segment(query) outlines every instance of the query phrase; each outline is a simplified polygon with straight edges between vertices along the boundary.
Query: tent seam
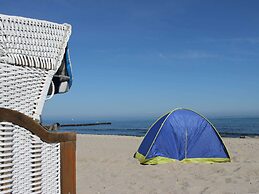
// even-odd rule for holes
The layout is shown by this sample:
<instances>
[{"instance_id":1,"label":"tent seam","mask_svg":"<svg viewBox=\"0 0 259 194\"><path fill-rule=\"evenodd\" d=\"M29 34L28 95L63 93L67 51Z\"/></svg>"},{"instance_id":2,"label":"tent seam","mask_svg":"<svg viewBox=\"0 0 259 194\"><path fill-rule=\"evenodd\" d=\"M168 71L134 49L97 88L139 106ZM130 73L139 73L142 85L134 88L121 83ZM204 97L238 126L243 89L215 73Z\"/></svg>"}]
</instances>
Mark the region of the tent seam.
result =
<instances>
[{"instance_id":1,"label":"tent seam","mask_svg":"<svg viewBox=\"0 0 259 194\"><path fill-rule=\"evenodd\" d=\"M153 141L152 142L152 143L149 148L145 156L145 160L146 158L149 153L151 149L159 134L161 130L164 125L165 122L172 113L178 109L179 108L175 109L172 111L167 113L168 115L167 116L161 125ZM158 118L157 122L153 123L156 124L157 123L159 119ZM151 126L150 130L152 128ZM161 116L160 118L162 118Z\"/></svg>"},{"instance_id":2,"label":"tent seam","mask_svg":"<svg viewBox=\"0 0 259 194\"><path fill-rule=\"evenodd\" d=\"M224 147L226 150L226 152L230 160L231 160L231 157L229 152L222 138L221 137L221 136L216 128L206 117L199 113L191 109L183 108L181 109L184 110L188 110L192 111L200 116L208 122L216 133L220 140L224 146Z\"/></svg>"}]
</instances>

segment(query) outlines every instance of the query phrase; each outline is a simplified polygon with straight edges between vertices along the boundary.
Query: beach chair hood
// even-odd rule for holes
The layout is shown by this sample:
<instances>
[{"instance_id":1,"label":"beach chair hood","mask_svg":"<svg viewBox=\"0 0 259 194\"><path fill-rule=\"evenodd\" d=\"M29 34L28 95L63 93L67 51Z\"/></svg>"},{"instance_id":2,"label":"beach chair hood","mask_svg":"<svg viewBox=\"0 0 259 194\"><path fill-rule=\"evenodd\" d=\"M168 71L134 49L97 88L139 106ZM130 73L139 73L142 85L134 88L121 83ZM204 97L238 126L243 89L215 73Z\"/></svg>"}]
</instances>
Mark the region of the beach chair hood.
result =
<instances>
[{"instance_id":1,"label":"beach chair hood","mask_svg":"<svg viewBox=\"0 0 259 194\"><path fill-rule=\"evenodd\" d=\"M135 154L134 157L138 159L141 164L157 164L166 163L174 161L189 162L203 162L207 163L220 162L229 162L230 158L227 150L219 134L210 121L201 115L189 109L176 109L160 117L150 128L144 138L138 150Z\"/></svg>"}]
</instances>

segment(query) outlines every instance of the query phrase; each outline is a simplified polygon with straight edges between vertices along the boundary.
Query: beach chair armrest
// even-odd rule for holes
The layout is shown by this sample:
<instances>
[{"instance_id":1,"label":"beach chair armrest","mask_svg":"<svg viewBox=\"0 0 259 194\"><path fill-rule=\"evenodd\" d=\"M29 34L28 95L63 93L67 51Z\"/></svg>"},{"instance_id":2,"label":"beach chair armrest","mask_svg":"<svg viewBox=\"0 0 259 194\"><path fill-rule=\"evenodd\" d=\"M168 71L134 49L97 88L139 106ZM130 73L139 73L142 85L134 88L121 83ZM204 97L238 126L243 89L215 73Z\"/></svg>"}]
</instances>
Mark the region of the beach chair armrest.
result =
<instances>
[{"instance_id":1,"label":"beach chair armrest","mask_svg":"<svg viewBox=\"0 0 259 194\"><path fill-rule=\"evenodd\" d=\"M76 141L76 135L75 133L65 132L59 133L61 132L50 132L48 131L37 122L35 121L31 118L25 115L24 114L14 110L4 108L0 108L0 122L9 122L24 128L28 130L32 133L36 135L43 141L47 143L58 143L65 142Z\"/></svg>"},{"instance_id":2,"label":"beach chair armrest","mask_svg":"<svg viewBox=\"0 0 259 194\"><path fill-rule=\"evenodd\" d=\"M76 133L68 133L50 132L48 131L38 123L31 118L17 111L9 109L4 108L0 108L0 122L9 122L13 124L24 128L40 138L43 142L50 143L60 143L60 161L61 193L69 194L68 193L72 194L76 193Z\"/></svg>"}]
</instances>

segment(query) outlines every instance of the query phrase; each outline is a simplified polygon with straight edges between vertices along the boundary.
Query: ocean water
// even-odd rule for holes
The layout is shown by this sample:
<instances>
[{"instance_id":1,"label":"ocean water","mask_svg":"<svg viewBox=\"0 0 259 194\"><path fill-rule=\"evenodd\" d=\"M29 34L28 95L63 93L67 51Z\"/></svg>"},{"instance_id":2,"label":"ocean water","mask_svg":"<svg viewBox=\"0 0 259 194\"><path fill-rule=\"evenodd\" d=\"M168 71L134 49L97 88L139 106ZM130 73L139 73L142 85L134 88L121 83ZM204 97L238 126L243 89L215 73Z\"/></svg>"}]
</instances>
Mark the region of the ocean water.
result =
<instances>
[{"instance_id":1,"label":"ocean water","mask_svg":"<svg viewBox=\"0 0 259 194\"><path fill-rule=\"evenodd\" d=\"M80 127L61 127L58 131L65 132L75 132L78 134L87 134L108 135L112 135L135 136L144 136L149 128L157 119L144 119L142 120L111 120L111 125L86 126ZM209 119L217 129L222 136L238 137L244 135L250 136L259 135L259 118L218 118L216 119ZM98 121L89 121L81 120L74 121L62 119L58 121L55 121L61 124L80 123L94 123ZM55 123L48 120L44 123ZM99 121L100 122L108 122L106 121Z\"/></svg>"}]
</instances>

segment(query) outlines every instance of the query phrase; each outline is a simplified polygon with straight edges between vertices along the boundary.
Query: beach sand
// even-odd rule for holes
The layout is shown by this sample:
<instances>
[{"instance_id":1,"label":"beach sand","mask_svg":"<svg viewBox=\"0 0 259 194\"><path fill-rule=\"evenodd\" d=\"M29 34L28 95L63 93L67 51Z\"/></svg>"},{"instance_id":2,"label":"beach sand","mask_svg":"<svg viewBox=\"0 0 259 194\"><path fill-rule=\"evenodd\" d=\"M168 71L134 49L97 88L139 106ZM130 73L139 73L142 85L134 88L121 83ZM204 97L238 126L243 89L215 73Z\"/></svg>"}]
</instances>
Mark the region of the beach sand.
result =
<instances>
[{"instance_id":1,"label":"beach sand","mask_svg":"<svg viewBox=\"0 0 259 194\"><path fill-rule=\"evenodd\" d=\"M231 155L232 163L202 164L184 164L179 162L157 165L140 165L138 161L132 157L144 137L109 136L87 135L78 135L77 144L77 194L105 193L113 194L136 193L145 193L150 194L161 193L165 194L169 193L190 194L201 193L234 194L259 193L259 138L225 138L223 139Z\"/></svg>"}]
</instances>

